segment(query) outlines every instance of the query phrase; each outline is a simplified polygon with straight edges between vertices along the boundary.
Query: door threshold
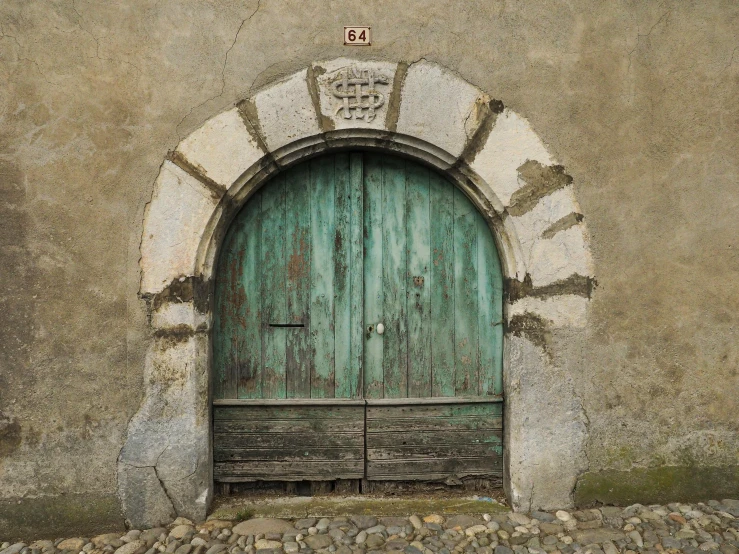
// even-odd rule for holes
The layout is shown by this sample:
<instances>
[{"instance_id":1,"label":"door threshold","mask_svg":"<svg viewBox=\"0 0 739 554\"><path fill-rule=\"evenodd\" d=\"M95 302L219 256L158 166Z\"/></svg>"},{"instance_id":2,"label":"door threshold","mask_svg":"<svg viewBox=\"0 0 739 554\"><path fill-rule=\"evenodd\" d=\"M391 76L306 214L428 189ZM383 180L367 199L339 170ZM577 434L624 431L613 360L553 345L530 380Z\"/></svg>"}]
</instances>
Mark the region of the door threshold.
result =
<instances>
[{"instance_id":1,"label":"door threshold","mask_svg":"<svg viewBox=\"0 0 739 554\"><path fill-rule=\"evenodd\" d=\"M488 496L470 495L451 495L447 492L422 494L413 494L390 497L386 493L374 495L348 496L333 495L306 497L297 496L255 495L220 497L215 499L208 519L230 520L234 521L257 517L296 519L312 517L333 517L357 515L369 515L380 517L408 516L414 514L423 516L431 514L447 515L464 514L475 515L490 514L511 511L506 504L501 490Z\"/></svg>"}]
</instances>

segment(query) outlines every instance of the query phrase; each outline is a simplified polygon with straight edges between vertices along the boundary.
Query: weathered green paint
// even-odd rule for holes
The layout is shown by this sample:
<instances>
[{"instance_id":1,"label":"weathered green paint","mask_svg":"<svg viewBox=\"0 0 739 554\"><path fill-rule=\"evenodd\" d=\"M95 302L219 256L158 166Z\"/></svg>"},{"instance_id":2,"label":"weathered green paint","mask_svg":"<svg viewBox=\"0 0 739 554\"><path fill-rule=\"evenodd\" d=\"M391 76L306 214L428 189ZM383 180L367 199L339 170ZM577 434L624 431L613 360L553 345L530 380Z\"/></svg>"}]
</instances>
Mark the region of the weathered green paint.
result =
<instances>
[{"instance_id":1,"label":"weathered green paint","mask_svg":"<svg viewBox=\"0 0 739 554\"><path fill-rule=\"evenodd\" d=\"M478 294L477 239L476 219L480 217L475 208L459 189L454 189L453 195L454 207L454 279L455 301L454 317L455 331L453 343L454 347L455 375L455 396L479 395L479 362L478 351L480 340L478 332Z\"/></svg>"},{"instance_id":2,"label":"weathered green paint","mask_svg":"<svg viewBox=\"0 0 739 554\"><path fill-rule=\"evenodd\" d=\"M384 325L385 331L381 338L383 343L383 374L385 398L402 398L407 396L408 360L407 313L406 280L407 272L405 208L405 162L397 158L389 157L382 157L382 210L383 214L382 235L382 260L365 259L365 263L374 265L379 263L382 267L382 314L380 320Z\"/></svg>"},{"instance_id":3,"label":"weathered green paint","mask_svg":"<svg viewBox=\"0 0 739 554\"><path fill-rule=\"evenodd\" d=\"M364 282L364 335L366 339L364 345L364 397L369 398L384 398L383 350L384 339L375 332L376 326L383 319L383 217L382 200L383 180L381 159L376 156L368 156L364 162L364 262L363 266Z\"/></svg>"},{"instance_id":4,"label":"weathered green paint","mask_svg":"<svg viewBox=\"0 0 739 554\"><path fill-rule=\"evenodd\" d=\"M268 398L285 398L286 390L286 336L288 329L272 326L287 322L287 282L285 236L286 203L285 178L282 174L276 178L273 184L265 189L262 195L262 238L261 249L262 295L264 318L262 322L263 361L262 370L262 394Z\"/></svg>"},{"instance_id":5,"label":"weathered green paint","mask_svg":"<svg viewBox=\"0 0 739 554\"><path fill-rule=\"evenodd\" d=\"M454 342L455 338L454 315L455 294L454 283L454 250L453 245L454 231L454 205L450 198L449 184L435 173L430 173L430 193L431 219L434 223L431 229L431 282L429 286L431 297L431 334L432 338L431 353L432 395L436 397L454 396Z\"/></svg>"},{"instance_id":6,"label":"weathered green paint","mask_svg":"<svg viewBox=\"0 0 739 554\"><path fill-rule=\"evenodd\" d=\"M478 285L479 303L478 308L480 387L480 395L502 395L502 371L485 371L484 368L502 368L503 356L503 327L502 316L503 284L502 271L496 249L488 225L482 217L477 217L478 273Z\"/></svg>"},{"instance_id":7,"label":"weathered green paint","mask_svg":"<svg viewBox=\"0 0 739 554\"><path fill-rule=\"evenodd\" d=\"M407 265L408 269L406 273L408 331L408 397L432 397L431 376L431 321L430 288L432 284L429 271L431 263L431 231L429 173L427 169L415 164L408 164L406 171L406 209Z\"/></svg>"},{"instance_id":8,"label":"weathered green paint","mask_svg":"<svg viewBox=\"0 0 739 554\"><path fill-rule=\"evenodd\" d=\"M309 177L309 166L303 164L286 173L286 229L287 269L286 274L287 312L286 323L301 324L307 326L302 328L288 328L282 329L286 336L286 398L310 398L310 388L311 351L307 325L309 320L310 290L310 224L311 220L310 199L310 189L307 185Z\"/></svg>"},{"instance_id":9,"label":"weathered green paint","mask_svg":"<svg viewBox=\"0 0 739 554\"><path fill-rule=\"evenodd\" d=\"M328 156L311 161L310 185L311 189L311 285L310 330L313 352L313 364L311 380L311 398L329 398L334 396L335 357L334 326L334 299L335 267L334 263L335 225L335 202L334 157Z\"/></svg>"},{"instance_id":10,"label":"weathered green paint","mask_svg":"<svg viewBox=\"0 0 739 554\"><path fill-rule=\"evenodd\" d=\"M356 379L349 383L345 396L353 398L361 398L363 394L363 380L364 324L363 310L364 304L364 277L363 270L364 248L364 227L363 206L364 202L363 179L363 154L355 153L350 155L350 187L349 191L350 199L349 206L351 214L351 220L349 241L351 245L350 266L350 285L351 289L350 302L350 334L351 352L350 363Z\"/></svg>"},{"instance_id":11,"label":"weathered green paint","mask_svg":"<svg viewBox=\"0 0 739 554\"><path fill-rule=\"evenodd\" d=\"M370 479L419 478L426 467L430 479L452 475L499 476L502 429L499 397L488 403L474 403L469 397L500 395L502 356L502 277L496 249L488 226L468 198L431 169L399 158L365 153L342 153L314 159L287 170L255 195L237 217L225 239L217 280L214 349L216 399L285 399L285 411L301 399L387 399L460 397L460 403L367 407L367 454ZM307 477L331 460L330 474L345 475L352 470L347 463L364 464L354 451L324 451L321 457L290 458L286 441L293 428L323 436L340 431L330 422L336 411L327 405L313 406L320 417L300 406L300 417L267 417L270 407L245 405L216 408L216 474L223 480L269 478L268 460L277 464L272 478ZM401 437L417 427L416 451ZM337 448L335 436L323 441L324 448ZM260 413L254 420L234 415ZM385 333L377 334L377 324L384 323ZM232 414L224 421L218 414Z\"/></svg>"}]
</instances>

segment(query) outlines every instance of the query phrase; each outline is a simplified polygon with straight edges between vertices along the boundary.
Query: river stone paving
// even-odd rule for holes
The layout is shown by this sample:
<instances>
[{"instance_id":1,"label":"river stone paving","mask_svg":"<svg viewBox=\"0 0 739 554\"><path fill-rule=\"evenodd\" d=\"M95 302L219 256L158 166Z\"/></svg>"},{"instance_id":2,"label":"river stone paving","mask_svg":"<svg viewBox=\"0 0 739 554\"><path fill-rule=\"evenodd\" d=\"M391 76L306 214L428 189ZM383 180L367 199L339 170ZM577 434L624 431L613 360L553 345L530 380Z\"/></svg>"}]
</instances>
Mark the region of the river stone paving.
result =
<instances>
[{"instance_id":1,"label":"river stone paving","mask_svg":"<svg viewBox=\"0 0 739 554\"><path fill-rule=\"evenodd\" d=\"M131 530L123 535L109 533L90 538L72 537L12 544L0 540L0 554L307 554L328 552L338 554L456 554L476 552L486 554L634 554L638 553L739 554L739 500L726 500L695 504L639 505L570 511L462 515L414 514L406 518L361 516L288 520L283 519L255 518L240 522L213 519L199 525L180 517L167 527L143 530Z\"/></svg>"}]
</instances>

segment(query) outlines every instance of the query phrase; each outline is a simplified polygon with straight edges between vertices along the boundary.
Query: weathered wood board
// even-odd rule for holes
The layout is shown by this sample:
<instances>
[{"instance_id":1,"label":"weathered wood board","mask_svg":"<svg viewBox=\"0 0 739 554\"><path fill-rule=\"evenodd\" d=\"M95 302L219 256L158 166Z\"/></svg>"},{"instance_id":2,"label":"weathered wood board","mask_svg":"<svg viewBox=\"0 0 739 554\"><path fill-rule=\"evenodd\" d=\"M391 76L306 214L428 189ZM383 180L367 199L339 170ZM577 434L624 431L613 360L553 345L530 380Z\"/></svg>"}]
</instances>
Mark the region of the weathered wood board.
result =
<instances>
[{"instance_id":1,"label":"weathered wood board","mask_svg":"<svg viewBox=\"0 0 739 554\"><path fill-rule=\"evenodd\" d=\"M458 404L375 404L369 399L366 411L366 430L367 480L445 480L451 478L462 479L470 476L496 478L502 475L502 403L465 402L461 397Z\"/></svg>"},{"instance_id":2,"label":"weathered wood board","mask_svg":"<svg viewBox=\"0 0 739 554\"><path fill-rule=\"evenodd\" d=\"M287 400L283 404L261 405L215 405L213 410L214 422L214 480L224 482L237 482L267 480L299 480L318 481L342 479L356 479L364 477L364 404L360 401L343 405L307 404L296 405Z\"/></svg>"}]
</instances>

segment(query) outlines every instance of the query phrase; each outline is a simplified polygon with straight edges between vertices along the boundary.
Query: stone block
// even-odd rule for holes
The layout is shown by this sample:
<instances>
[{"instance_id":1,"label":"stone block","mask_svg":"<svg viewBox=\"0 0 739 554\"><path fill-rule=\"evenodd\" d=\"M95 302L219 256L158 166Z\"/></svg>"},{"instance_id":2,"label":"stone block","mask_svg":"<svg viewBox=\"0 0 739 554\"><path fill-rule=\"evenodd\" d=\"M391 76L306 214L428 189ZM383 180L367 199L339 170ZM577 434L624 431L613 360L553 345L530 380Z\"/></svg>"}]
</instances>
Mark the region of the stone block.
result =
<instances>
[{"instance_id":1,"label":"stone block","mask_svg":"<svg viewBox=\"0 0 739 554\"><path fill-rule=\"evenodd\" d=\"M388 110L388 103L393 86L397 64L379 61L361 61L343 58L314 64L313 69L319 93L319 101L321 113L337 130L357 128L372 129L385 129ZM373 116L367 116L370 112L369 108L362 109L352 108L344 110L344 99L336 97L334 86L337 82L336 91L344 94L343 77L348 71L348 78L354 77L353 69L357 74L357 78L368 78L370 71L375 83L372 89L378 95L370 97L366 96L362 97L362 103L368 106L378 104L381 100L381 105L373 109ZM356 98L346 98L346 106L356 105ZM369 92L369 85L362 85L362 93ZM349 85L349 91L355 91L355 85Z\"/></svg>"},{"instance_id":2,"label":"stone block","mask_svg":"<svg viewBox=\"0 0 739 554\"><path fill-rule=\"evenodd\" d=\"M236 107L212 118L182 141L177 148L177 152L181 154L205 176L227 189L245 172L263 157L264 153L246 126Z\"/></svg>"},{"instance_id":3,"label":"stone block","mask_svg":"<svg viewBox=\"0 0 739 554\"><path fill-rule=\"evenodd\" d=\"M137 467L119 463L118 472L119 490L126 517L130 525L135 528L144 528L152 526L168 524L176 517L175 510L158 478L154 467Z\"/></svg>"},{"instance_id":4,"label":"stone block","mask_svg":"<svg viewBox=\"0 0 739 554\"><path fill-rule=\"evenodd\" d=\"M156 182L151 201L147 207L144 219L145 223L142 239L140 264L142 272L141 293L154 294L161 291L176 278L193 275L199 245L204 231L218 201L207 187L173 163L165 161Z\"/></svg>"},{"instance_id":5,"label":"stone block","mask_svg":"<svg viewBox=\"0 0 739 554\"><path fill-rule=\"evenodd\" d=\"M209 429L207 407L200 399L207 397L208 385L206 366L208 354L208 337L203 334L169 336L165 334L153 341L146 358L144 379L147 387L143 402L129 425L127 440L120 454L119 473L124 472L128 477L119 481L120 493L127 515L131 506L142 525L151 526L162 523L160 515L169 509L176 514L195 520L204 519L210 492L210 470ZM137 474L129 468L152 468L161 487L166 487L166 504L160 496L147 496L146 491L136 491L140 480L150 478L143 474Z\"/></svg>"},{"instance_id":6,"label":"stone block","mask_svg":"<svg viewBox=\"0 0 739 554\"><path fill-rule=\"evenodd\" d=\"M505 406L506 414L505 441L510 470L509 493L515 511L546 510L572 506L572 492L577 478L587 467L588 461L585 452L587 434L586 421L582 405L574 391L572 380L566 369L554 366L538 346L525 337L509 336L504 346L510 369L504 373L505 389L508 394ZM546 443L548 448L539 448Z\"/></svg>"},{"instance_id":7,"label":"stone block","mask_svg":"<svg viewBox=\"0 0 739 554\"><path fill-rule=\"evenodd\" d=\"M470 166L490 187L503 206L508 206L512 195L526 183L519 179L518 168L528 160L534 160L546 165L551 165L553 160L538 137L531 128L529 122L508 109L498 115L495 124L482 148L471 162Z\"/></svg>"},{"instance_id":8,"label":"stone block","mask_svg":"<svg viewBox=\"0 0 739 554\"><path fill-rule=\"evenodd\" d=\"M264 90L255 95L252 101L256 109L261 133L269 150L274 151L293 142L315 135L321 132L315 108L309 91L307 79L307 70L303 70Z\"/></svg>"},{"instance_id":9,"label":"stone block","mask_svg":"<svg viewBox=\"0 0 739 554\"><path fill-rule=\"evenodd\" d=\"M480 107L488 99L481 91L440 66L423 61L409 66L401 91L401 99L396 132L413 136L439 147L455 157L461 154L469 138L473 136L479 125Z\"/></svg>"},{"instance_id":10,"label":"stone block","mask_svg":"<svg viewBox=\"0 0 739 554\"><path fill-rule=\"evenodd\" d=\"M532 209L520 215L509 217L515 229L525 257L526 265L530 264L531 253L536 242L542 238L542 234L551 228L556 223L571 214L579 213L580 209L575 199L571 185L542 197ZM551 230L549 234L556 235L556 229Z\"/></svg>"},{"instance_id":11,"label":"stone block","mask_svg":"<svg viewBox=\"0 0 739 554\"><path fill-rule=\"evenodd\" d=\"M528 268L534 286L541 286L565 279L575 274L586 276L594 275L592 259L587 242L585 228L578 225L562 231L556 234L550 239L541 239L536 242L531 250Z\"/></svg>"}]
</instances>

